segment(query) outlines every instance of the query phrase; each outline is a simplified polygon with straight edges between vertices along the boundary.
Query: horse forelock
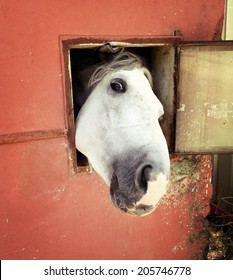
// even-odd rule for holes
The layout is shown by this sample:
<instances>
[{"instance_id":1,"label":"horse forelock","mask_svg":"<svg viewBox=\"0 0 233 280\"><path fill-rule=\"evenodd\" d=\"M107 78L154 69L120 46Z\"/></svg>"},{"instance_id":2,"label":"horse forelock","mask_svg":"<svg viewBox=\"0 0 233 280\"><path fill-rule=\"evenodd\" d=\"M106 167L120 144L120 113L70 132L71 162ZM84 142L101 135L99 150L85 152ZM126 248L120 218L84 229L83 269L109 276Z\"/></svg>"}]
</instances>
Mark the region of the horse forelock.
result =
<instances>
[{"instance_id":1,"label":"horse forelock","mask_svg":"<svg viewBox=\"0 0 233 280\"><path fill-rule=\"evenodd\" d=\"M93 68L88 71L92 72L87 86L91 89L95 88L98 83L108 74L115 71L120 70L130 70L144 68L146 73L150 71L145 68L145 67L142 59L138 56L130 52L124 50L124 49L118 53L114 55L109 59L91 67Z\"/></svg>"}]
</instances>

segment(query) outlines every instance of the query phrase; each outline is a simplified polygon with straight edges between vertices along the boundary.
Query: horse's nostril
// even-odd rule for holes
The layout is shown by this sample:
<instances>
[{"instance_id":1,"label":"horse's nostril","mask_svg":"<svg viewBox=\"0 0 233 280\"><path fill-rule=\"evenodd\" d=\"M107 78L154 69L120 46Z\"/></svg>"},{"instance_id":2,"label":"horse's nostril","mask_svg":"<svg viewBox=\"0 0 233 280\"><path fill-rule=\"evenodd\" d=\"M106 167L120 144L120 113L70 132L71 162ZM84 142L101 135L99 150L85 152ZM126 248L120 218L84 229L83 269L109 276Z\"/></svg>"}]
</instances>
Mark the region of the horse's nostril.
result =
<instances>
[{"instance_id":1,"label":"horse's nostril","mask_svg":"<svg viewBox=\"0 0 233 280\"><path fill-rule=\"evenodd\" d=\"M148 164L149 165L145 165L139 168L139 170L137 178L137 183L140 189L141 188L146 194L147 189L147 185L149 180L150 180L150 173L151 173L153 168L152 167L152 166Z\"/></svg>"},{"instance_id":2,"label":"horse's nostril","mask_svg":"<svg viewBox=\"0 0 233 280\"><path fill-rule=\"evenodd\" d=\"M148 181L150 180L150 176L153 169L154 168L150 165L146 165L143 169L142 172L143 176L147 182Z\"/></svg>"}]
</instances>

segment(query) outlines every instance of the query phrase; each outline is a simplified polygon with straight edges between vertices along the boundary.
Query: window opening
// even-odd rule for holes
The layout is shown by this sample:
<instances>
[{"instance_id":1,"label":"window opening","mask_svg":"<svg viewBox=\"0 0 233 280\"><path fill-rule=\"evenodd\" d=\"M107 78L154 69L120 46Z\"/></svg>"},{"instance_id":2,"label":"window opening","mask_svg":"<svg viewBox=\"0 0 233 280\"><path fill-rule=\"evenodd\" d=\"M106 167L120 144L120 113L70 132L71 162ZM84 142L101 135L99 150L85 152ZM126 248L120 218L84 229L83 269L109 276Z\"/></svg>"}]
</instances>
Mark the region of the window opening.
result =
<instances>
[{"instance_id":1,"label":"window opening","mask_svg":"<svg viewBox=\"0 0 233 280\"><path fill-rule=\"evenodd\" d=\"M129 51L141 56L147 68L151 71L153 78L153 87L155 93L160 100L164 107L165 115L161 124L163 130L168 143L170 152L172 152L174 148L174 107L175 99L174 95L175 87L175 69L175 47L173 43L163 44L130 44L121 42L120 45L124 47ZM76 44L67 42L63 43L64 62L65 72L65 81L67 110L69 159L71 163L73 173L86 172L90 172L91 168L88 163L87 158L76 149L75 144L75 123L80 107L78 99L82 86L79 80L81 78L79 75L81 70L95 62L96 52L96 48L103 44Z\"/></svg>"}]
</instances>

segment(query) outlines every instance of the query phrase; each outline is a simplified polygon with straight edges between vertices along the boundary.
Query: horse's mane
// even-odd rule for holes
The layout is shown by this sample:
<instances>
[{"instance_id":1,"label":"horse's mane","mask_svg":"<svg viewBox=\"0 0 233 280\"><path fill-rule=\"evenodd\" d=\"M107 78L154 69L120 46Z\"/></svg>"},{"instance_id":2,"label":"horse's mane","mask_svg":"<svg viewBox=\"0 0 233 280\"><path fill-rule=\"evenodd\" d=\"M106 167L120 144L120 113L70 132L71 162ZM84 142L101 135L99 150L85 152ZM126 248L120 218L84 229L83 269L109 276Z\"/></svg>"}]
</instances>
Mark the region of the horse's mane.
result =
<instances>
[{"instance_id":1,"label":"horse's mane","mask_svg":"<svg viewBox=\"0 0 233 280\"><path fill-rule=\"evenodd\" d=\"M109 58L93 66L88 70L93 73L91 75L88 83L88 87L93 89L105 76L111 72L118 70L132 70L138 68L145 68L143 61L141 58L134 54L124 50L126 49L121 49L119 52L113 55Z\"/></svg>"}]
</instances>

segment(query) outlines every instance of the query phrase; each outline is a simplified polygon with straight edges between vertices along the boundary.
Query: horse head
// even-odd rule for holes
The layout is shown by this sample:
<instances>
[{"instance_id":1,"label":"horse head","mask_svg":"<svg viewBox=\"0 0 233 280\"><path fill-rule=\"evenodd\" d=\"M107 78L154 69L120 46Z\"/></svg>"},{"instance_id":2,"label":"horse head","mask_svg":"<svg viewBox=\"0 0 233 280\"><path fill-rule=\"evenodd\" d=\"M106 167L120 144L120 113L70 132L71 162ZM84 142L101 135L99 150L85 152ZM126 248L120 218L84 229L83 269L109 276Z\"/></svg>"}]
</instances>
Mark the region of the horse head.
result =
<instances>
[{"instance_id":1,"label":"horse head","mask_svg":"<svg viewBox=\"0 0 233 280\"><path fill-rule=\"evenodd\" d=\"M76 148L88 158L89 162L110 188L110 194L113 204L122 211L132 215L143 216L149 214L155 209L163 195L166 193L168 184L170 165L169 155L166 141L160 126L159 121L164 113L162 105L152 90L152 76L140 57L121 48L114 48L109 45L105 45L98 50L101 58L99 62L87 70L88 76L84 81L88 81L83 88L86 95L86 99L79 112L76 121Z\"/></svg>"}]
</instances>

